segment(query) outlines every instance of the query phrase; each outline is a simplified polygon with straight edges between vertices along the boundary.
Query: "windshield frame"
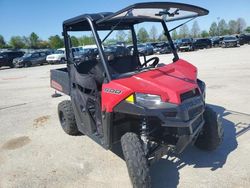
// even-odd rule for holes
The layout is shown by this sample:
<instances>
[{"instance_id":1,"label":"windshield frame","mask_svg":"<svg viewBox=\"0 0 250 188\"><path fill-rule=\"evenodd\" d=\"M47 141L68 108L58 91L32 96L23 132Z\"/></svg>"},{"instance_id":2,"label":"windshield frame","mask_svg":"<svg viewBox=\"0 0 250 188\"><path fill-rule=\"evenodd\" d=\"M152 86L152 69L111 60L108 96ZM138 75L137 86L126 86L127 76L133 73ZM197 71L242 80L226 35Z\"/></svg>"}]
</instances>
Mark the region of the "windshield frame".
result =
<instances>
[{"instance_id":1,"label":"windshield frame","mask_svg":"<svg viewBox=\"0 0 250 188\"><path fill-rule=\"evenodd\" d=\"M91 19L90 18L89 23L92 28L92 34L100 56L100 59L104 67L106 77L107 77L108 81L110 81L117 78L116 76L114 77L110 71L111 69L106 56L105 54L106 50L102 44L98 31L94 25ZM130 30L131 31L133 47L133 53L132 55L136 57L138 60L138 62L142 62L139 59L140 54L138 50L138 46L140 49L140 44L142 48L147 47L146 43L137 44L137 38L135 30L134 25L131 25L129 29L125 26L124 28L120 26L116 29L113 30ZM176 48L173 42L168 29L165 21L161 21L162 28L166 37L167 37L168 43L170 48L172 48L173 60L173 62L175 62L180 59L179 58ZM64 37L65 41L65 45L67 60L68 58L67 64L71 62L72 64L74 62L73 58L69 56L69 49L73 50L73 46L71 48L70 37L67 33L69 31L64 28L65 29L63 33L67 35L65 36ZM152 67L142 68L142 67L137 70L132 72L122 73L121 72L121 76L117 76L121 79L122 75L126 75L125 77L129 75L133 75L142 72L154 69L156 69ZM151 23L147 21L143 23ZM103 31L105 30L100 30Z\"/></svg>"},{"instance_id":2,"label":"windshield frame","mask_svg":"<svg viewBox=\"0 0 250 188\"><path fill-rule=\"evenodd\" d=\"M114 13L106 12L107 13L89 14L84 14L67 20L63 22L63 32L64 40L66 51L67 64L74 64L74 60L70 51L71 47L70 36L67 32L78 31L91 31L98 50L100 60L104 68L106 78L108 82L112 80L110 69L107 58L105 54L101 39L98 33L98 31L110 30L110 34L114 30L131 30L132 35L133 49L134 47L133 53L139 60L139 54L137 46L137 40L136 33L134 27L137 23L153 22L157 22L162 24L163 30L165 35L172 50L172 54L174 55L173 62L179 61L179 57L175 46L170 35L170 31L176 29L169 30L166 23L171 21L182 20L190 18L195 18L201 16L207 15L209 11L203 8L197 6L186 4L181 3L161 2L151 2L147 3L140 3L132 5ZM141 16L136 17L129 15L132 9L144 9L142 8L148 9L152 8L159 9L159 18L148 18ZM178 16L178 12L171 12L167 11L171 8L180 9L181 11L185 11L197 13L196 15L188 16L185 15L180 17ZM172 14L177 16L176 19L166 20L163 15L167 15ZM121 16L115 17L120 14Z\"/></svg>"}]
</instances>

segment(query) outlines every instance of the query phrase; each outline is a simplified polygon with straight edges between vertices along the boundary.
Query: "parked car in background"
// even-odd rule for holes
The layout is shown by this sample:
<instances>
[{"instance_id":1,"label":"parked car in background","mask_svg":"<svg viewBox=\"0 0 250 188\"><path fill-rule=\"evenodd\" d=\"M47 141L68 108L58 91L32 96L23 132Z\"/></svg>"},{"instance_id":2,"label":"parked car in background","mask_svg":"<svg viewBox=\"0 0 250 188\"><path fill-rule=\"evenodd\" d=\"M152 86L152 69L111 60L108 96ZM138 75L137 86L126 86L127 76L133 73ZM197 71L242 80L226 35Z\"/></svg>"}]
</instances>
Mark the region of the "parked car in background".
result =
<instances>
[{"instance_id":1,"label":"parked car in background","mask_svg":"<svg viewBox=\"0 0 250 188\"><path fill-rule=\"evenodd\" d=\"M47 50L43 50L40 52L44 52L48 55L49 55L53 54L57 51L53 49L45 49ZM40 51L40 50L39 49L39 51Z\"/></svg>"},{"instance_id":2,"label":"parked car in background","mask_svg":"<svg viewBox=\"0 0 250 188\"><path fill-rule=\"evenodd\" d=\"M98 52L97 48L80 48L80 53L79 55L74 57L74 61L78 64L79 64L85 61L95 60L97 58Z\"/></svg>"},{"instance_id":3,"label":"parked car in background","mask_svg":"<svg viewBox=\"0 0 250 188\"><path fill-rule=\"evenodd\" d=\"M214 47L219 47L223 38L224 37L217 37L219 36L215 37L217 36L211 38L213 48Z\"/></svg>"},{"instance_id":4,"label":"parked car in background","mask_svg":"<svg viewBox=\"0 0 250 188\"><path fill-rule=\"evenodd\" d=\"M147 43L150 44L153 48L153 52L156 53L157 53L157 45L161 42L151 42Z\"/></svg>"},{"instance_id":5,"label":"parked car in background","mask_svg":"<svg viewBox=\"0 0 250 188\"><path fill-rule=\"evenodd\" d=\"M238 37L232 36L227 36L223 37L223 38L221 42L221 47L225 48L230 47L236 47L240 46L239 41L237 38Z\"/></svg>"},{"instance_id":6,"label":"parked car in background","mask_svg":"<svg viewBox=\"0 0 250 188\"><path fill-rule=\"evenodd\" d=\"M250 34L241 34L238 36L237 37L239 41L239 44L242 45L246 44L250 44Z\"/></svg>"},{"instance_id":7,"label":"parked car in background","mask_svg":"<svg viewBox=\"0 0 250 188\"><path fill-rule=\"evenodd\" d=\"M84 48L83 51L83 53L87 60L92 60L96 59L96 58L98 54L98 49L96 48Z\"/></svg>"},{"instance_id":8,"label":"parked car in background","mask_svg":"<svg viewBox=\"0 0 250 188\"><path fill-rule=\"evenodd\" d=\"M123 46L119 46L111 45L113 46L109 46L104 49L104 51L107 56L112 55L115 57L120 57L130 55L130 53L129 49Z\"/></svg>"},{"instance_id":9,"label":"parked car in background","mask_svg":"<svg viewBox=\"0 0 250 188\"><path fill-rule=\"evenodd\" d=\"M153 46L149 43L145 43L147 44L138 44L137 46L139 54L140 53L142 53L146 55L153 55L154 54L154 50Z\"/></svg>"},{"instance_id":10,"label":"parked car in background","mask_svg":"<svg viewBox=\"0 0 250 188\"><path fill-rule=\"evenodd\" d=\"M4 51L6 52L1 52L0 55L0 67L5 66L10 66L8 67L12 68L14 67L13 60L14 59L20 57L21 57L25 54L24 53L23 51Z\"/></svg>"},{"instance_id":11,"label":"parked car in background","mask_svg":"<svg viewBox=\"0 0 250 188\"><path fill-rule=\"evenodd\" d=\"M178 44L178 50L181 51L192 51L194 50L193 41L194 43L193 38L182 38L184 39L180 39L177 44Z\"/></svg>"},{"instance_id":12,"label":"parked car in background","mask_svg":"<svg viewBox=\"0 0 250 188\"><path fill-rule=\"evenodd\" d=\"M66 62L65 49L63 48L59 48L61 49L57 49L54 53L54 54L49 55L46 57L46 61L51 64L57 63L64 64Z\"/></svg>"},{"instance_id":13,"label":"parked car in background","mask_svg":"<svg viewBox=\"0 0 250 188\"><path fill-rule=\"evenodd\" d=\"M173 41L173 42L175 46L176 50L179 50L179 47L181 43L181 39L177 39Z\"/></svg>"},{"instance_id":14,"label":"parked car in background","mask_svg":"<svg viewBox=\"0 0 250 188\"><path fill-rule=\"evenodd\" d=\"M159 43L157 46L160 48L159 53L161 54L165 54L172 53L172 50L169 44L170 43L164 42L163 43Z\"/></svg>"},{"instance_id":15,"label":"parked car in background","mask_svg":"<svg viewBox=\"0 0 250 188\"><path fill-rule=\"evenodd\" d=\"M163 42L160 42L154 45L151 46L153 46L153 50L154 54L157 54L161 52L159 51L163 48L162 47Z\"/></svg>"},{"instance_id":16,"label":"parked car in background","mask_svg":"<svg viewBox=\"0 0 250 188\"><path fill-rule=\"evenodd\" d=\"M198 49L211 48L212 47L212 43L211 39L207 38L199 38L201 39L196 39L193 44L194 48L194 49Z\"/></svg>"},{"instance_id":17,"label":"parked car in background","mask_svg":"<svg viewBox=\"0 0 250 188\"><path fill-rule=\"evenodd\" d=\"M130 55L133 55L133 51L134 49L133 45L127 45L127 49L129 50Z\"/></svg>"},{"instance_id":18,"label":"parked car in background","mask_svg":"<svg viewBox=\"0 0 250 188\"><path fill-rule=\"evenodd\" d=\"M74 57L79 57L81 55L81 51L84 49L81 47L73 47L72 46L71 51Z\"/></svg>"},{"instance_id":19,"label":"parked car in background","mask_svg":"<svg viewBox=\"0 0 250 188\"><path fill-rule=\"evenodd\" d=\"M46 59L47 55L45 52L31 52L33 53L29 53L23 54L25 55L19 58L15 58L13 61L14 66L18 68L23 67L29 67L33 65L44 65L42 64L47 63Z\"/></svg>"}]
</instances>

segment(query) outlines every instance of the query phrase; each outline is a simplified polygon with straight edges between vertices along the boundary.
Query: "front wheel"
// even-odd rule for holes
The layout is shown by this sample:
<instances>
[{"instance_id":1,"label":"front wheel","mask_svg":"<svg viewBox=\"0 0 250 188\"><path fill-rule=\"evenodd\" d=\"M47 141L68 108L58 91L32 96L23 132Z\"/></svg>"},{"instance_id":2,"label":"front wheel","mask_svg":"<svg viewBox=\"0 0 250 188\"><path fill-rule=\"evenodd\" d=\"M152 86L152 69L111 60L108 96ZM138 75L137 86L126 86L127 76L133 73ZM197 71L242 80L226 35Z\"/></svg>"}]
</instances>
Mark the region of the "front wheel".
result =
<instances>
[{"instance_id":1,"label":"front wheel","mask_svg":"<svg viewBox=\"0 0 250 188\"><path fill-rule=\"evenodd\" d=\"M127 133L121 137L121 144L125 160L126 160L127 167L130 178L131 181L134 188L147 188L151 187L151 179L149 173L149 168L148 161L145 155L142 145L142 143L138 137L135 133Z\"/></svg>"},{"instance_id":2,"label":"front wheel","mask_svg":"<svg viewBox=\"0 0 250 188\"><path fill-rule=\"evenodd\" d=\"M217 148L221 143L223 139L224 133L224 129L223 129L220 115L215 112L212 108L208 107L207 106L204 113L204 117L205 123L202 131L198 137L195 143L195 147L196 146L200 149L210 151L217 149Z\"/></svg>"}]
</instances>

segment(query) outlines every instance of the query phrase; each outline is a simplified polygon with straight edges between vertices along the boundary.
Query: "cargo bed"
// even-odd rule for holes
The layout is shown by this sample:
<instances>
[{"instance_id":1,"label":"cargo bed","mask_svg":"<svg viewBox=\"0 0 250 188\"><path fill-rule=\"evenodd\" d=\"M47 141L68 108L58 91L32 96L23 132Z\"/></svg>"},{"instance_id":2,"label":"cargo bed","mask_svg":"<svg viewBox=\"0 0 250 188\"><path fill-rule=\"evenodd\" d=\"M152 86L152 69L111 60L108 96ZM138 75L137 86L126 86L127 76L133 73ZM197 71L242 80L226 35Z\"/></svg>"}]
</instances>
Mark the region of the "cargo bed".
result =
<instances>
[{"instance_id":1,"label":"cargo bed","mask_svg":"<svg viewBox=\"0 0 250 188\"><path fill-rule=\"evenodd\" d=\"M50 70L50 75L51 73L50 80L50 84L52 88L56 89L56 90L65 94L68 95L70 94L69 75L68 74L67 68L62 68L58 69L54 69Z\"/></svg>"}]
</instances>

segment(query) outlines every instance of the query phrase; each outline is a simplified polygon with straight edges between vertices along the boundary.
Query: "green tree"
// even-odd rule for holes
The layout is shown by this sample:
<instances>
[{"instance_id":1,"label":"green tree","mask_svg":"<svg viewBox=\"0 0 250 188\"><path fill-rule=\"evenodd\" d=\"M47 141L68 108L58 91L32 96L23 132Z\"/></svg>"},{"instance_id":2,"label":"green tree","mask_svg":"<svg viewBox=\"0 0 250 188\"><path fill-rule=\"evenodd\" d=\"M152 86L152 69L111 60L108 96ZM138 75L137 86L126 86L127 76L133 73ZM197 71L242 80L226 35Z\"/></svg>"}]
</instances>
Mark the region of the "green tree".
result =
<instances>
[{"instance_id":1,"label":"green tree","mask_svg":"<svg viewBox=\"0 0 250 188\"><path fill-rule=\"evenodd\" d=\"M237 21L233 20L230 20L228 23L229 34L236 34L237 32Z\"/></svg>"},{"instance_id":2,"label":"green tree","mask_svg":"<svg viewBox=\"0 0 250 188\"><path fill-rule=\"evenodd\" d=\"M245 32L250 33L250 26L248 26L245 30Z\"/></svg>"},{"instance_id":3,"label":"green tree","mask_svg":"<svg viewBox=\"0 0 250 188\"><path fill-rule=\"evenodd\" d=\"M30 48L37 49L39 44L39 37L36 33L32 32L29 37L30 44Z\"/></svg>"},{"instance_id":4,"label":"green tree","mask_svg":"<svg viewBox=\"0 0 250 188\"><path fill-rule=\"evenodd\" d=\"M13 48L18 49L26 47L25 46L25 44L22 37L18 36L12 36L9 42L10 46Z\"/></svg>"},{"instance_id":5,"label":"green tree","mask_svg":"<svg viewBox=\"0 0 250 188\"><path fill-rule=\"evenodd\" d=\"M112 45L113 45L117 43L117 39L111 38L106 40L105 40L104 44L105 46ZM122 42L122 41L121 40L121 42Z\"/></svg>"},{"instance_id":6,"label":"green tree","mask_svg":"<svg viewBox=\"0 0 250 188\"><path fill-rule=\"evenodd\" d=\"M238 18L237 21L237 33L239 34L243 32L246 27L246 23L244 19L242 18Z\"/></svg>"},{"instance_id":7,"label":"green tree","mask_svg":"<svg viewBox=\"0 0 250 188\"><path fill-rule=\"evenodd\" d=\"M149 35L147 31L144 27L142 27L138 30L137 37L138 41L143 43L149 41Z\"/></svg>"},{"instance_id":8,"label":"green tree","mask_svg":"<svg viewBox=\"0 0 250 188\"><path fill-rule=\"evenodd\" d=\"M125 42L126 40L127 34L122 30L118 30L116 34L116 38L117 42Z\"/></svg>"},{"instance_id":9,"label":"green tree","mask_svg":"<svg viewBox=\"0 0 250 188\"><path fill-rule=\"evenodd\" d=\"M165 34L164 35L164 31L163 30L162 34L159 35L158 40L159 41L167 41L167 38Z\"/></svg>"},{"instance_id":10,"label":"green tree","mask_svg":"<svg viewBox=\"0 0 250 188\"><path fill-rule=\"evenodd\" d=\"M179 35L181 38L185 38L189 36L189 29L187 25L185 24L181 26L179 31Z\"/></svg>"},{"instance_id":11,"label":"green tree","mask_svg":"<svg viewBox=\"0 0 250 188\"><path fill-rule=\"evenodd\" d=\"M178 34L176 30L173 30L171 36L173 40L175 40L179 38Z\"/></svg>"},{"instance_id":12,"label":"green tree","mask_svg":"<svg viewBox=\"0 0 250 188\"><path fill-rule=\"evenodd\" d=\"M30 49L31 47L30 41L29 37L23 36L22 39L25 45L25 49L26 48Z\"/></svg>"},{"instance_id":13,"label":"green tree","mask_svg":"<svg viewBox=\"0 0 250 188\"><path fill-rule=\"evenodd\" d=\"M57 35L53 36L51 36L49 37L49 41L50 47L54 49L61 48L64 46L63 40Z\"/></svg>"},{"instance_id":14,"label":"green tree","mask_svg":"<svg viewBox=\"0 0 250 188\"><path fill-rule=\"evenodd\" d=\"M218 33L221 37L221 35L225 35L229 33L228 26L225 20L223 19L219 21L218 26Z\"/></svg>"},{"instance_id":15,"label":"green tree","mask_svg":"<svg viewBox=\"0 0 250 188\"><path fill-rule=\"evenodd\" d=\"M71 39L71 43L72 47L76 47L79 46L79 42L77 38L75 36L71 36L70 39Z\"/></svg>"},{"instance_id":16,"label":"green tree","mask_svg":"<svg viewBox=\"0 0 250 188\"><path fill-rule=\"evenodd\" d=\"M204 29L201 33L201 37L204 38L209 37L209 33L205 30Z\"/></svg>"},{"instance_id":17,"label":"green tree","mask_svg":"<svg viewBox=\"0 0 250 188\"><path fill-rule=\"evenodd\" d=\"M0 48L5 48L6 47L6 43L3 36L1 34L0 37Z\"/></svg>"},{"instance_id":18,"label":"green tree","mask_svg":"<svg viewBox=\"0 0 250 188\"><path fill-rule=\"evenodd\" d=\"M132 33L129 29L127 36L127 42L128 44L132 44L133 40L132 39Z\"/></svg>"},{"instance_id":19,"label":"green tree","mask_svg":"<svg viewBox=\"0 0 250 188\"><path fill-rule=\"evenodd\" d=\"M213 22L210 27L209 31L209 35L212 36L217 36L218 34L218 27L216 22Z\"/></svg>"},{"instance_id":20,"label":"green tree","mask_svg":"<svg viewBox=\"0 0 250 188\"><path fill-rule=\"evenodd\" d=\"M156 42L157 40L157 29L155 25L154 24L151 28L149 33L150 39L152 42Z\"/></svg>"},{"instance_id":21,"label":"green tree","mask_svg":"<svg viewBox=\"0 0 250 188\"><path fill-rule=\"evenodd\" d=\"M80 45L90 45L95 44L95 43L94 39L92 35L90 36L83 35L83 36L78 38L79 44Z\"/></svg>"},{"instance_id":22,"label":"green tree","mask_svg":"<svg viewBox=\"0 0 250 188\"><path fill-rule=\"evenodd\" d=\"M50 46L49 42L47 41L40 40L37 47L40 49L43 49L51 47Z\"/></svg>"},{"instance_id":23,"label":"green tree","mask_svg":"<svg viewBox=\"0 0 250 188\"><path fill-rule=\"evenodd\" d=\"M192 37L196 38L200 36L200 29L199 25L197 21L194 21L191 29L190 33Z\"/></svg>"}]
</instances>

